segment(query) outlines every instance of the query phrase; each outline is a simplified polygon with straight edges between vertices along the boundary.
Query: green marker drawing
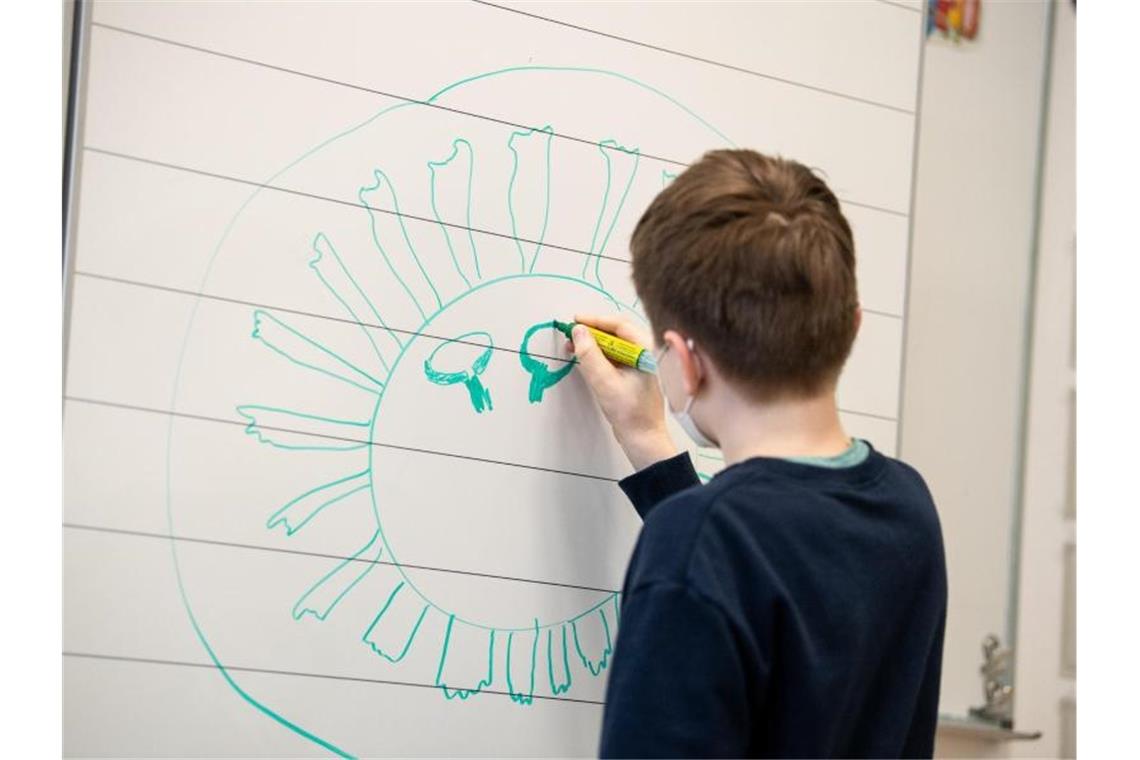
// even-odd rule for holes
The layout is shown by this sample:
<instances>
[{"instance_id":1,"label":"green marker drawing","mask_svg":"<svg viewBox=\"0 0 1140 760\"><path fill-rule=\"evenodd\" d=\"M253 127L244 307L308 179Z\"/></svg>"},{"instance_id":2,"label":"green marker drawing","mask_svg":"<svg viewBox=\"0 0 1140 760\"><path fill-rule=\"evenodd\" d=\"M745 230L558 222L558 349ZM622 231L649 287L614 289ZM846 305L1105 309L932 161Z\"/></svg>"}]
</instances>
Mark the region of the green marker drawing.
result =
<instances>
[{"instance_id":1,"label":"green marker drawing","mask_svg":"<svg viewBox=\"0 0 1140 760\"><path fill-rule=\"evenodd\" d=\"M604 287L600 267L603 253L618 222L637 173L641 156L639 151L622 146L612 139L605 139L598 144L606 169L606 179L598 216L590 246L590 254L583 263L582 278L586 279L590 261L594 266L594 280L600 287ZM619 169L627 175L624 183L618 182L622 188L619 194L611 192L614 178L614 152L625 159Z\"/></svg>"},{"instance_id":2,"label":"green marker drawing","mask_svg":"<svg viewBox=\"0 0 1140 760\"><path fill-rule=\"evenodd\" d=\"M429 382L439 385L464 384L468 391L471 403L476 413L494 410L489 390L482 385L480 378L491 360L493 351L493 340L488 333L481 331L473 331L443 342L424 361L424 373ZM475 359L466 364L460 359L460 365L470 368L448 371L440 369L441 365L455 364L458 357L471 354L473 349L478 352ZM439 354L447 348L447 356L441 358Z\"/></svg>"},{"instance_id":3,"label":"green marker drawing","mask_svg":"<svg viewBox=\"0 0 1140 760\"><path fill-rule=\"evenodd\" d=\"M469 288L472 280L482 280L478 250L471 227L471 209L468 200L471 195L474 171L474 154L470 142L459 137L452 143L452 151L448 158L439 162L427 162L431 175L431 204L433 215L437 221L456 269ZM468 275L460 264L452 240L451 232L440 213L439 206L448 201L452 209L462 208L462 213L453 213L446 218L462 219L467 227L465 235L461 236L467 243L473 271ZM464 171L466 178L466 194L452 193L450 197L441 202L437 188L437 179L446 171Z\"/></svg>"},{"instance_id":4,"label":"green marker drawing","mask_svg":"<svg viewBox=\"0 0 1140 760\"><path fill-rule=\"evenodd\" d=\"M263 399L234 399L250 439L266 446L289 468L304 460L321 461L324 469L291 498L274 497L258 515L236 512L225 519L254 520L284 543L314 536L361 507L369 523L335 559L311 559L315 572L281 617L291 625L319 625L333 647L352 647L379 667L403 669L392 679L434 686L445 699L458 704L488 690L519 705L563 697L608 668L619 623L620 594L543 589L549 598L570 599L568 614L520 607L509 620L483 616L465 602L437 598L413 556L405 557L389 522L382 473L385 399L414 378L428 407L436 386L463 384L475 414L490 412L479 424L523 424L551 388L572 373L575 362L548 358L531 346L533 336L554 327L550 321L490 329L469 306L488 292L517 295L519 287L564 288L636 317L636 305L618 295L621 285L603 280L602 256L614 257L616 237L672 174L630 145L650 146L614 128L596 146L601 160L594 185L567 184L559 156L585 156L560 136L555 118L534 129L491 126L449 109L449 95L493 84L563 88L587 101L597 85L623 87L704 128L715 144L734 144L700 116L660 90L616 72L582 67L517 66L480 74L449 85L423 101L394 105L320 143L276 173L250 194L229 222L209 259L198 290L203 293L232 236L249 245L250 208L277 179L335 153L338 172L352 154L360 157L354 194L361 210L315 205L298 250L274 251L273 265L305 267L339 321L347 322L363 350L354 353L335 341L314 336L291 313L255 309L250 349L274 367ZM217 617L196 615L210 600L200 580L188 583L177 542L169 543L180 597L197 640L236 697L268 719L330 753L350 758L352 749L307 727L306 716L282 712L240 681L202 623L218 626ZM166 519L170 533L177 536L185 482L196 465L184 452L189 435L173 415L167 428ZM309 398L293 407L252 401L279 399L299 376L339 383L346 397L368 399L369 409L318 413L323 398ZM204 354L195 299L181 348L170 409L186 409ZM489 376L522 366L528 402L500 396L493 408ZM433 130L406 130L407 142L374 139L373 129L414 117L429 121ZM323 620L370 604L351 637L343 638L343 620L326 632ZM433 346L422 335L458 315L461 329L433 334L458 336ZM513 346L520 337L519 364L492 361L500 346ZM397 158L410 154L421 175L409 177ZM496 580L495 594L510 592L512 581ZM409 670L424 663L417 651L430 658L431 672ZM571 305L562 302L543 305L548 314ZM513 295L503 295L502 309L510 313ZM356 228L344 221L345 214L356 214Z\"/></svg>"},{"instance_id":5,"label":"green marker drawing","mask_svg":"<svg viewBox=\"0 0 1140 760\"><path fill-rule=\"evenodd\" d=\"M519 351L519 358L523 368L531 375L528 396L529 403L540 403L546 390L564 379L573 369L577 359L564 362L556 369L552 370L547 363L534 357L529 350L529 344L532 336L545 329L558 330L555 321L546 321L531 326L525 333Z\"/></svg>"},{"instance_id":6,"label":"green marker drawing","mask_svg":"<svg viewBox=\"0 0 1140 760\"><path fill-rule=\"evenodd\" d=\"M508 146L513 158L513 165L508 186L508 203L511 229L518 251L521 265L528 272L534 271L546 232L550 214L551 176L551 149L553 129L549 124L541 128L512 132L508 140ZM520 166L523 162L519 152L519 145L532 149L530 153L539 159L528 163L529 171L520 172L524 177L531 180L531 192L537 191L542 199L541 223L535 220L524 220L531 222L524 225L524 237L536 240L528 265L519 231L521 213L515 209L519 202Z\"/></svg>"}]
</instances>

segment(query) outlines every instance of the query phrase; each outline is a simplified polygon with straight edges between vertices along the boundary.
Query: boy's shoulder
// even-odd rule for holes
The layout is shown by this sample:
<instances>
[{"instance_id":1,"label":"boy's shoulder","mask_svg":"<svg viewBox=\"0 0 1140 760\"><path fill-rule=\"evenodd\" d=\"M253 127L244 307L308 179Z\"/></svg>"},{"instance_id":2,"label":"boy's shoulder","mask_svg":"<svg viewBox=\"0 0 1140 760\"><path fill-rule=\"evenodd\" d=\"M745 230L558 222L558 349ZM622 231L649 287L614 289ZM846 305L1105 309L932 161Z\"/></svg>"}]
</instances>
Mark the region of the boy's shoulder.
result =
<instances>
[{"instance_id":1,"label":"boy's shoulder","mask_svg":"<svg viewBox=\"0 0 1140 760\"><path fill-rule=\"evenodd\" d=\"M746 489L748 501L772 502L782 489L780 483L767 483L765 478L739 470L722 473L703 485L696 485L665 498L646 518L639 539L635 557L636 561L630 580L631 587L656 582L669 582L689 586L694 560L708 553L711 545L721 543L734 532L741 533L741 525L734 526L732 503L740 499L742 487ZM759 527L756 521L768 519L761 510L748 518L749 534L753 527Z\"/></svg>"},{"instance_id":2,"label":"boy's shoulder","mask_svg":"<svg viewBox=\"0 0 1140 760\"><path fill-rule=\"evenodd\" d=\"M920 474L910 465L872 450L867 461L844 472L777 460L743 462L723 472L704 485L688 488L662 501L644 522L628 587L655 582L669 582L690 586L711 575L717 575L736 560L746 559L754 572L778 572L782 558L794 545L816 544L832 530L831 521L861 518L837 508L837 502L851 502L862 515L868 507L878 506L903 521L940 540L937 517L929 491Z\"/></svg>"}]
</instances>

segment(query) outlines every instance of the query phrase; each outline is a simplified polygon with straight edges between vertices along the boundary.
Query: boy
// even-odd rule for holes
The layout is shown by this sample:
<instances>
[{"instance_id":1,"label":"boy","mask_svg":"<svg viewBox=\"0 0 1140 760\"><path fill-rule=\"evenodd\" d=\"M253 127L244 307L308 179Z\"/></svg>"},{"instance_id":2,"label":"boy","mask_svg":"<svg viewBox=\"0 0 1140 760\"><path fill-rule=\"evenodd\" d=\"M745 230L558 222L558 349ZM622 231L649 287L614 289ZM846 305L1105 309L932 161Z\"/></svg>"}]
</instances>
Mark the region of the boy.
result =
<instances>
[{"instance_id":1,"label":"boy","mask_svg":"<svg viewBox=\"0 0 1140 760\"><path fill-rule=\"evenodd\" d=\"M805 166L746 150L709 152L657 196L638 224L631 241L633 278L658 346L658 378L609 363L584 328L574 328L572 346L582 373L636 472L620 484L645 521L623 585L621 624L609 680L601 743L602 756L932 756L936 720L947 591L941 532L931 496L917 471L844 434L834 400L837 381L860 324L852 235L833 192ZM720 446L727 468L702 487L687 454L679 454L665 429L665 403L698 444ZM649 346L648 338L621 319L581 316L576 319Z\"/></svg>"}]
</instances>

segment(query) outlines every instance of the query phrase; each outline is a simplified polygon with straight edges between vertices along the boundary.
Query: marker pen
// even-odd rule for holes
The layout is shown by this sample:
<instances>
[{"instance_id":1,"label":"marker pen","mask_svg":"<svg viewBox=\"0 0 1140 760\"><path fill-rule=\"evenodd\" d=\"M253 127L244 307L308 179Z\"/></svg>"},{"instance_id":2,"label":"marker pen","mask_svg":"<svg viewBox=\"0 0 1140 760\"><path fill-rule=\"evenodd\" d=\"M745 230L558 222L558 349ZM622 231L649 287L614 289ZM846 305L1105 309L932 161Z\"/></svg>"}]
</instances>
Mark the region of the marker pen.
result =
<instances>
[{"instance_id":1,"label":"marker pen","mask_svg":"<svg viewBox=\"0 0 1140 760\"><path fill-rule=\"evenodd\" d=\"M614 363L631 367L651 374L656 372L656 364L651 351L641 346L590 326L582 324L591 333L603 354ZM572 338L572 330L575 325L580 323L569 323L553 320L554 328L565 334L567 338Z\"/></svg>"}]
</instances>

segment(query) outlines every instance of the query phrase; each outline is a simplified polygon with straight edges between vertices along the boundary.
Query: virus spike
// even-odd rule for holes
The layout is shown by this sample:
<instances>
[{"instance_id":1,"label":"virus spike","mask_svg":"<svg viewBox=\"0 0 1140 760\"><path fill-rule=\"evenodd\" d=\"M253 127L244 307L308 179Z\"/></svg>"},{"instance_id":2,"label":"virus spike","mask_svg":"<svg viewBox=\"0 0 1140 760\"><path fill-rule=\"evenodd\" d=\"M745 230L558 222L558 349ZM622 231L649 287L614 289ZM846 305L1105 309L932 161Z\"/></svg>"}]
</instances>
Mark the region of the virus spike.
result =
<instances>
[{"instance_id":1,"label":"virus spike","mask_svg":"<svg viewBox=\"0 0 1140 760\"><path fill-rule=\"evenodd\" d=\"M367 446L369 421L352 421L336 419L279 408L257 405L241 405L236 408L238 414L249 421L245 429L248 435L256 436L258 441L278 448L294 450L332 450L343 451L361 449Z\"/></svg>"},{"instance_id":2,"label":"virus spike","mask_svg":"<svg viewBox=\"0 0 1140 760\"><path fill-rule=\"evenodd\" d=\"M546 631L546 644L549 679L552 693L556 695L566 693L570 689L572 682L572 674L570 669L568 645L567 625L563 624L556 629L550 627Z\"/></svg>"},{"instance_id":3,"label":"virus spike","mask_svg":"<svg viewBox=\"0 0 1140 760\"><path fill-rule=\"evenodd\" d=\"M321 621L325 620L335 607L376 565L382 550L378 529L366 544L353 555L341 561L307 590L294 605L292 615L298 621L308 614Z\"/></svg>"},{"instance_id":4,"label":"virus spike","mask_svg":"<svg viewBox=\"0 0 1140 760\"><path fill-rule=\"evenodd\" d=\"M251 336L271 350L295 364L336 379L372 394L377 394L383 387L383 382L327 347L268 312L260 309L254 311L254 326Z\"/></svg>"},{"instance_id":5,"label":"virus spike","mask_svg":"<svg viewBox=\"0 0 1140 760\"><path fill-rule=\"evenodd\" d=\"M393 663L398 662L408 653L430 608L414 590L401 581L395 587L363 635L362 640L371 647L374 653Z\"/></svg>"},{"instance_id":6,"label":"virus spike","mask_svg":"<svg viewBox=\"0 0 1140 760\"><path fill-rule=\"evenodd\" d=\"M365 470L320 485L301 494L288 502L274 513L267 521L267 528L273 528L279 525L284 526L287 535L292 535L303 527L324 509L345 499L360 491L369 488L369 470Z\"/></svg>"},{"instance_id":7,"label":"virus spike","mask_svg":"<svg viewBox=\"0 0 1140 760\"><path fill-rule=\"evenodd\" d=\"M511 631L508 635L506 658L506 668L507 690L511 700L521 705L531 705L533 701L539 639L539 623L535 618L533 631Z\"/></svg>"},{"instance_id":8,"label":"virus spike","mask_svg":"<svg viewBox=\"0 0 1140 760\"><path fill-rule=\"evenodd\" d=\"M520 259L520 272L533 272L542 247L550 214L551 162L552 127L548 125L541 128L512 132L507 144L513 158L513 165L508 187L508 207L512 232Z\"/></svg>"},{"instance_id":9,"label":"virus spike","mask_svg":"<svg viewBox=\"0 0 1140 760\"><path fill-rule=\"evenodd\" d=\"M610 656L613 650L613 637L616 633L616 618L614 614L614 595L596 607L571 621L572 637L576 653L582 664L592 675L596 676L607 667Z\"/></svg>"},{"instance_id":10,"label":"virus spike","mask_svg":"<svg viewBox=\"0 0 1140 760\"><path fill-rule=\"evenodd\" d=\"M476 627L457 620L452 614L448 620L435 682L443 691L446 698L465 700L493 683L495 631ZM483 650L487 653L484 668L480 654Z\"/></svg>"},{"instance_id":11,"label":"virus spike","mask_svg":"<svg viewBox=\"0 0 1140 760\"><path fill-rule=\"evenodd\" d=\"M387 378L391 362L403 346L400 337L388 327L380 313L361 287L324 233L318 233L313 240L312 249L315 255L309 262L309 266L334 298L340 303L343 308L360 326L383 369L383 378Z\"/></svg>"},{"instance_id":12,"label":"virus spike","mask_svg":"<svg viewBox=\"0 0 1140 760\"><path fill-rule=\"evenodd\" d=\"M605 289L601 274L601 257L604 253L620 217L636 175L640 160L639 149L621 146L611 138L600 142L598 146L606 168L606 180L590 247L590 255L583 264L582 279L588 279L588 270L592 262L594 271L593 277L598 286Z\"/></svg>"},{"instance_id":13,"label":"virus spike","mask_svg":"<svg viewBox=\"0 0 1140 760\"><path fill-rule=\"evenodd\" d=\"M474 156L471 144L465 139L458 138L453 141L451 154L444 161L428 162L431 179L431 201L432 211L444 238L454 266L467 287L483 278L478 251L472 231L471 211Z\"/></svg>"},{"instance_id":14,"label":"virus spike","mask_svg":"<svg viewBox=\"0 0 1140 760\"><path fill-rule=\"evenodd\" d=\"M418 312L421 319L426 319L428 315L441 307L443 302L415 249L409 236L401 214L395 189L385 173L378 169L373 172L375 183L361 188L357 195L370 216L373 242L383 257L391 272Z\"/></svg>"}]
</instances>

